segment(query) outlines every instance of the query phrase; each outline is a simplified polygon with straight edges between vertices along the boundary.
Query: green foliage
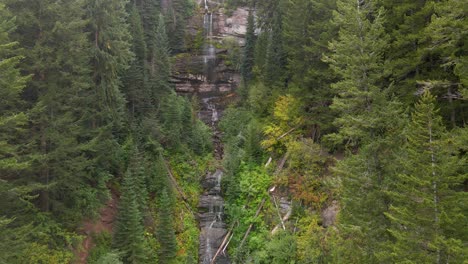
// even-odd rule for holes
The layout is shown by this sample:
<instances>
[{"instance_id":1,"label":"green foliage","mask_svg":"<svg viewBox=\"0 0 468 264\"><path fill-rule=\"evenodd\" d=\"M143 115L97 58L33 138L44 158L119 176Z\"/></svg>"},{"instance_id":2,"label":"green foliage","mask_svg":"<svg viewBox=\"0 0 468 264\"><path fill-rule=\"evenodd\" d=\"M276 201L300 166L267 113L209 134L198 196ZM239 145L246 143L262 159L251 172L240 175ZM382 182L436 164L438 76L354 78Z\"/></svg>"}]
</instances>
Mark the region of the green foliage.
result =
<instances>
[{"instance_id":1,"label":"green foliage","mask_svg":"<svg viewBox=\"0 0 468 264\"><path fill-rule=\"evenodd\" d=\"M234 38L228 37L223 40L222 45L223 48L227 49L227 55L224 62L229 68L235 71L239 71L241 67L242 60L241 49L240 49L238 41Z\"/></svg>"},{"instance_id":2,"label":"green foliage","mask_svg":"<svg viewBox=\"0 0 468 264\"><path fill-rule=\"evenodd\" d=\"M287 231L281 231L273 236L270 240L266 242L264 249L255 253L252 257L251 263L261 263L288 264L292 264L296 263L296 248L297 246L295 236L286 232Z\"/></svg>"},{"instance_id":3,"label":"green foliage","mask_svg":"<svg viewBox=\"0 0 468 264\"><path fill-rule=\"evenodd\" d=\"M282 30L282 14L280 8L276 7L273 13L273 19L270 30L268 36L268 40L266 50L264 71L263 74L263 81L268 87L277 86L283 88L284 75L286 62L286 58L283 45Z\"/></svg>"},{"instance_id":4,"label":"green foliage","mask_svg":"<svg viewBox=\"0 0 468 264\"><path fill-rule=\"evenodd\" d=\"M242 62L241 66L240 71L243 77L245 84L253 78L253 74L252 72L254 64L255 42L255 27L256 29L253 11L249 10L248 22L247 26L247 30L245 38L245 45L243 51L242 58Z\"/></svg>"},{"instance_id":5,"label":"green foliage","mask_svg":"<svg viewBox=\"0 0 468 264\"><path fill-rule=\"evenodd\" d=\"M163 264L172 263L176 255L177 249L177 245L174 226L173 205L174 207L172 200L165 188L162 192L158 205L158 221L156 229L156 236L158 240L159 244L158 257L159 263Z\"/></svg>"},{"instance_id":6,"label":"green foliage","mask_svg":"<svg viewBox=\"0 0 468 264\"><path fill-rule=\"evenodd\" d=\"M167 94L170 90L170 85L169 81L170 77L170 62L169 58L170 48L169 43L168 36L166 32L166 27L164 17L161 13L158 19L158 24L156 30L155 40L154 40L157 45L154 50L154 56L150 66L151 77L150 77L152 97L153 98L152 103L155 104L160 102L161 95Z\"/></svg>"},{"instance_id":7,"label":"green foliage","mask_svg":"<svg viewBox=\"0 0 468 264\"><path fill-rule=\"evenodd\" d=\"M466 173L461 172L458 158L451 153L445 142L446 132L442 124L442 120L435 107L435 99L427 90L416 105L406 132L407 143L404 147L405 153L401 162L404 171L397 175L390 195L393 201L386 215L393 224L388 230L394 240L387 244L389 253L380 256L392 262L432 262L437 263L450 260L457 262L463 262L463 242L451 232L446 232L447 229L452 230L460 223L466 222L466 213L462 213L463 209L452 204L455 199L463 203L467 195L460 196L454 189L461 184L466 177ZM461 234L466 237L466 232L462 231Z\"/></svg>"},{"instance_id":8,"label":"green foliage","mask_svg":"<svg viewBox=\"0 0 468 264\"><path fill-rule=\"evenodd\" d=\"M245 252L253 252L259 249L263 248L265 237L267 232L265 224L262 220L263 213L255 218L256 211L265 198L265 203L262 211L266 211L270 205L269 201L268 190L271 186L272 180L271 176L267 174L264 168L256 165L243 163L240 167L238 173L233 177L235 184L234 186L228 186L226 193L226 211L232 222L236 221L239 225L233 237L233 246L232 255L236 261L242 262L246 262L247 257L250 255ZM238 248L246 230L250 224L255 224L255 231L252 231L248 239L246 248Z\"/></svg>"},{"instance_id":9,"label":"green foliage","mask_svg":"<svg viewBox=\"0 0 468 264\"><path fill-rule=\"evenodd\" d=\"M303 122L302 106L300 101L291 95L287 95L283 96L280 96L275 103L272 118L272 122L268 123L264 128L265 140L261 141L262 146L269 151L283 153L285 150L285 145L289 141L294 140L300 132L304 121Z\"/></svg>"},{"instance_id":10,"label":"green foliage","mask_svg":"<svg viewBox=\"0 0 468 264\"><path fill-rule=\"evenodd\" d=\"M123 262L121 261L119 253L114 252L110 252L100 257L96 263L101 264L123 264Z\"/></svg>"},{"instance_id":11,"label":"green foliage","mask_svg":"<svg viewBox=\"0 0 468 264\"><path fill-rule=\"evenodd\" d=\"M163 138L162 141L164 145L173 150L177 150L182 148L184 143L194 152L200 155L212 149L209 128L199 120L194 114L189 101L185 97L178 96L174 93L169 93L163 102L163 108L161 111L161 117Z\"/></svg>"},{"instance_id":12,"label":"green foliage","mask_svg":"<svg viewBox=\"0 0 468 264\"><path fill-rule=\"evenodd\" d=\"M373 13L368 3L362 5L346 1L338 1L338 10L334 14L334 22L340 25L339 38L330 43L331 54L324 59L330 63L330 67L342 78L331 86L335 91L337 95L333 100L331 108L340 114L333 123L339 128L339 132L327 137L336 143L351 146L357 146L375 121L369 115L376 101L376 97L381 96L381 91L378 85L382 77L383 65L383 52L387 44L385 32L383 26L383 9ZM372 21L367 18L371 14L376 18Z\"/></svg>"},{"instance_id":13,"label":"green foliage","mask_svg":"<svg viewBox=\"0 0 468 264\"><path fill-rule=\"evenodd\" d=\"M115 119L120 116L124 102L123 96L119 88L121 84L120 76L127 68L132 56L130 49L131 36L126 22L127 16L125 7L126 1L121 1L109 0L103 1L91 0L87 0L87 3L90 34L92 46L91 51L92 77L98 97L98 107L104 112L96 112L95 115L105 115L100 118L109 118L108 114Z\"/></svg>"},{"instance_id":14,"label":"green foliage","mask_svg":"<svg viewBox=\"0 0 468 264\"><path fill-rule=\"evenodd\" d=\"M122 185L122 194L120 199L118 216L113 239L113 245L118 251L122 253L122 259L129 263L144 263L148 260L149 254L148 246L144 236L144 230L142 214L140 210L140 206L137 202L138 200L136 191L138 190L138 181L137 176L133 175L129 169L124 177Z\"/></svg>"},{"instance_id":15,"label":"green foliage","mask_svg":"<svg viewBox=\"0 0 468 264\"><path fill-rule=\"evenodd\" d=\"M0 70L2 77L0 81L0 96L2 99L2 104L0 108L0 171L4 178L10 177L14 174L22 171L30 166L29 162L24 158L20 148L14 143L24 135L28 118L20 106L24 104L20 97L25 87L28 77L21 76L18 65L22 57L14 54L16 43L10 41L9 33L15 28L15 20L4 10L4 6L0 4L0 14L2 18L0 20Z\"/></svg>"},{"instance_id":16,"label":"green foliage","mask_svg":"<svg viewBox=\"0 0 468 264\"><path fill-rule=\"evenodd\" d=\"M92 240L95 245L91 250L87 259L87 262L91 264L101 264L108 263L112 259L118 260L117 263L120 261L120 256L116 253L112 251L112 235L106 232L103 232L98 234L92 234Z\"/></svg>"},{"instance_id":17,"label":"green foliage","mask_svg":"<svg viewBox=\"0 0 468 264\"><path fill-rule=\"evenodd\" d=\"M151 101L151 95L148 87L147 59L147 49L145 41L144 30L142 23L142 20L137 7L135 4L129 4L129 9L128 23L131 30L132 42L131 51L136 55L130 64L128 69L123 77L124 91L127 102L128 110L134 118L140 117L149 110Z\"/></svg>"}]
</instances>

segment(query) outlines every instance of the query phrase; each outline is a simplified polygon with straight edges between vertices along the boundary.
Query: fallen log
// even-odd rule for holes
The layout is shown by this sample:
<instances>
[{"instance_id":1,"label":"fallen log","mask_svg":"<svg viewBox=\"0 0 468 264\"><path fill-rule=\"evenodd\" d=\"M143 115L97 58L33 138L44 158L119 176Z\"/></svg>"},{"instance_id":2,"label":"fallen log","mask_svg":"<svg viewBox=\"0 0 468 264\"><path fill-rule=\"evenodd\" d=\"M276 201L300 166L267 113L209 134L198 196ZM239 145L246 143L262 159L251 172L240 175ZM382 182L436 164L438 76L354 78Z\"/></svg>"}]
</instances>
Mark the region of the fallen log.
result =
<instances>
[{"instance_id":1,"label":"fallen log","mask_svg":"<svg viewBox=\"0 0 468 264\"><path fill-rule=\"evenodd\" d=\"M284 226L284 222L288 221L290 217L292 214L292 205L291 207L286 214L281 220L281 221L283 225L283 229L285 229ZM276 233L280 227L280 224L276 225L275 227L271 232L272 235Z\"/></svg>"},{"instance_id":2,"label":"fallen log","mask_svg":"<svg viewBox=\"0 0 468 264\"><path fill-rule=\"evenodd\" d=\"M253 226L253 222L252 224L250 224L239 246L239 248L243 248L242 247L246 240ZM259 214L266 200L267 199L263 198L256 212L255 217L258 217Z\"/></svg>"},{"instance_id":3,"label":"fallen log","mask_svg":"<svg viewBox=\"0 0 468 264\"><path fill-rule=\"evenodd\" d=\"M236 223L233 223L227 234L225 236L220 246L213 257L210 263L210 264L214 264L216 259L220 253L220 252L224 252L224 251L226 248L228 243L232 237L233 233L232 230L233 232L234 227L238 221L234 222ZM228 241L228 237L230 237L229 239ZM226 247L225 245L226 243Z\"/></svg>"},{"instance_id":4,"label":"fallen log","mask_svg":"<svg viewBox=\"0 0 468 264\"><path fill-rule=\"evenodd\" d=\"M173 186L177 191L182 199L184 204L191 214L195 217L195 214L189 204L188 198L187 198L178 184L170 168L170 166L166 160L164 159L163 159L166 169L168 173L169 178Z\"/></svg>"}]
</instances>

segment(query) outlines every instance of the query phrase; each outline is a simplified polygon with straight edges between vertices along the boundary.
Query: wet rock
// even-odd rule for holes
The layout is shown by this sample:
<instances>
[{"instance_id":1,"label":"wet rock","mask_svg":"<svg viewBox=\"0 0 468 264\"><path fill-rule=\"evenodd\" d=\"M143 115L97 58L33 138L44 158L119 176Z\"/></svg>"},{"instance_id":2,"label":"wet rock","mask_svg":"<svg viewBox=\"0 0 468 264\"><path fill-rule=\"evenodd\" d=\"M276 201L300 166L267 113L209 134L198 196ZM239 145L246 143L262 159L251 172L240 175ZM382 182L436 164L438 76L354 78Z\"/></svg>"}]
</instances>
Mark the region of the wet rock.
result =
<instances>
[{"instance_id":1,"label":"wet rock","mask_svg":"<svg viewBox=\"0 0 468 264\"><path fill-rule=\"evenodd\" d=\"M336 217L338 212L339 212L339 206L337 201L333 201L332 204L323 210L321 215L322 217L322 224L324 227L328 227L334 225L336 221Z\"/></svg>"}]
</instances>

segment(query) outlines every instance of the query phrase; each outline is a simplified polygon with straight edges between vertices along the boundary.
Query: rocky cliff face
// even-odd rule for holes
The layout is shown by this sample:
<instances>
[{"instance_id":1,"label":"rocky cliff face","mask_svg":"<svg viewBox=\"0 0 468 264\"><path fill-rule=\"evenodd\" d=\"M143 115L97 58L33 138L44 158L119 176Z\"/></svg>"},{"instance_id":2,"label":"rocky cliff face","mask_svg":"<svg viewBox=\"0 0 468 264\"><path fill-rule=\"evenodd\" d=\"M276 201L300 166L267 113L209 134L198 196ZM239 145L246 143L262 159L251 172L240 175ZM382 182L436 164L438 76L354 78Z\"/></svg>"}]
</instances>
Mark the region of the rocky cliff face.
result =
<instances>
[{"instance_id":1,"label":"rocky cliff face","mask_svg":"<svg viewBox=\"0 0 468 264\"><path fill-rule=\"evenodd\" d=\"M204 8L204 2L201 2L197 13L191 20L188 26L188 30L190 37L194 43L188 53L180 54L176 57L173 65L172 80L178 93L192 93L197 94L201 97L211 96L214 94L225 93L229 93L235 90L240 84L240 76L236 69L227 61L228 51L224 45L228 39L230 43L234 42L239 47L244 46L248 14L247 8L239 8L234 11L231 16L225 15L225 11L218 2L208 1L209 10ZM205 39L202 45L196 41L202 36Z\"/></svg>"}]
</instances>

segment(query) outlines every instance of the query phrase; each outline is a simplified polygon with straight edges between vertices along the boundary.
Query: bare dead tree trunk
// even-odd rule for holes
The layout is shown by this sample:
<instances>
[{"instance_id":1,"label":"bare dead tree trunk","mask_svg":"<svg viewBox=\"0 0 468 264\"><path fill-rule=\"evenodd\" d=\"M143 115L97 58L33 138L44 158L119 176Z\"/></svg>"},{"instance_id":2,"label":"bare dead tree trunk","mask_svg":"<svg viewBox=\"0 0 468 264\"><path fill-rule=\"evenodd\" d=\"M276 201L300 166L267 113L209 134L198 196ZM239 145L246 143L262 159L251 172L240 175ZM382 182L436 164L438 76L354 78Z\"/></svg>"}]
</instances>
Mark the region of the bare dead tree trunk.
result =
<instances>
[{"instance_id":1,"label":"bare dead tree trunk","mask_svg":"<svg viewBox=\"0 0 468 264\"><path fill-rule=\"evenodd\" d=\"M242 247L246 240L253 226L253 222L252 224L250 224L241 242L239 246L239 248L243 248ZM261 202L256 212L255 217L259 217L258 216L266 200L265 197Z\"/></svg>"}]
</instances>

